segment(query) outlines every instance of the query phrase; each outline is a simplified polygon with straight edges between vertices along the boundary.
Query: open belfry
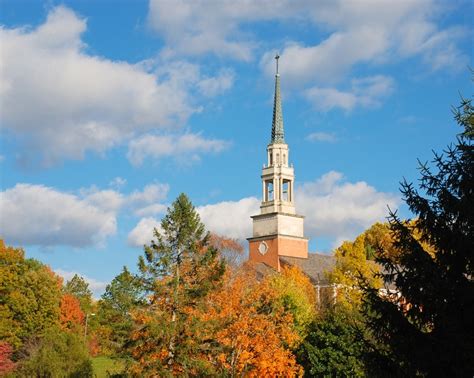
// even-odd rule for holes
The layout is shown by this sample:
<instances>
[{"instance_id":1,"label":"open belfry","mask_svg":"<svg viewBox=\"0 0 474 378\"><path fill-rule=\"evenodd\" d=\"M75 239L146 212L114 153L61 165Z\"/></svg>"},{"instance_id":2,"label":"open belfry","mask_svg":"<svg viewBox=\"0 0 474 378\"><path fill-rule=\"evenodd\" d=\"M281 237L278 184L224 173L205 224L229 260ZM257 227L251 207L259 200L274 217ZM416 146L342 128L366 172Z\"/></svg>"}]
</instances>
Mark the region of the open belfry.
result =
<instances>
[{"instance_id":1,"label":"open belfry","mask_svg":"<svg viewBox=\"0 0 474 378\"><path fill-rule=\"evenodd\" d=\"M253 222L253 236L247 239L249 243L249 261L257 263L265 263L280 272L280 257L308 259L308 239L304 237L304 217L296 214L294 192L294 168L289 163L289 149L285 141L280 89L280 76L278 70L278 62L279 58L277 54L276 59L275 89L271 138L267 148L267 161L262 170L262 202L260 208L260 214L252 216Z\"/></svg>"}]
</instances>

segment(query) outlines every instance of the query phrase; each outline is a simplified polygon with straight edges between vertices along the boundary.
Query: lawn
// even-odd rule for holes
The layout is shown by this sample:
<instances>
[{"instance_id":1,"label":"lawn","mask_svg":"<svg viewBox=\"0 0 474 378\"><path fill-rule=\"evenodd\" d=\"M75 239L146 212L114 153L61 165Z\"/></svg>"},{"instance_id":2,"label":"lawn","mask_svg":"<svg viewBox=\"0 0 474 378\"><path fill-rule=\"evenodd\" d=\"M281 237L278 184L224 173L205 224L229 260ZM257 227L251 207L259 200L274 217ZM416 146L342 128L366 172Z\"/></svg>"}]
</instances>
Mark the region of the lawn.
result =
<instances>
[{"instance_id":1,"label":"lawn","mask_svg":"<svg viewBox=\"0 0 474 378\"><path fill-rule=\"evenodd\" d=\"M113 358L101 356L91 358L92 362L94 374L95 377L100 378L107 378L111 374L115 374L122 373L124 369L125 365L124 360L120 359Z\"/></svg>"}]
</instances>

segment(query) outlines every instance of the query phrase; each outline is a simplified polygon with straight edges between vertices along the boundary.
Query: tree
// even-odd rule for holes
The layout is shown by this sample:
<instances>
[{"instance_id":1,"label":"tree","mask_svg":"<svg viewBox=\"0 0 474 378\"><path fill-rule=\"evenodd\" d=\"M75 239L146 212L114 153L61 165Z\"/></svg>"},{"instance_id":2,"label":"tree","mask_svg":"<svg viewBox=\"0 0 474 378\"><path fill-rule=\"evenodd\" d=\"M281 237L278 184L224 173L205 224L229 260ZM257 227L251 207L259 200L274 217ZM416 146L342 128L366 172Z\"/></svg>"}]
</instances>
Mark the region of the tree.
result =
<instances>
[{"instance_id":1,"label":"tree","mask_svg":"<svg viewBox=\"0 0 474 378\"><path fill-rule=\"evenodd\" d=\"M215 248L219 251L221 256L229 267L236 268L242 264L244 257L244 248L241 243L237 239L229 238L212 233L210 235L210 245Z\"/></svg>"},{"instance_id":2,"label":"tree","mask_svg":"<svg viewBox=\"0 0 474 378\"><path fill-rule=\"evenodd\" d=\"M60 325L62 329L74 332L80 335L82 330L82 325L84 321L84 314L81 309L79 300L73 295L68 293L64 293L61 299L60 306Z\"/></svg>"},{"instance_id":3,"label":"tree","mask_svg":"<svg viewBox=\"0 0 474 378\"><path fill-rule=\"evenodd\" d=\"M140 256L139 265L141 280L149 296L149 304L146 308L137 310L133 315L138 328L132 332L129 343L131 354L135 361L130 370L137 375L149 374L170 375L185 372L189 374L208 374L212 367L204 357L207 348L211 347L208 341L199 337L206 325L191 315L196 308L205 306L205 297L219 286L221 278L225 271L225 263L219 258L218 251L209 244L209 235L205 230L195 209L185 194L181 194L172 204L161 223L161 231L155 230L155 237L150 246L145 246L145 257Z\"/></svg>"},{"instance_id":4,"label":"tree","mask_svg":"<svg viewBox=\"0 0 474 378\"><path fill-rule=\"evenodd\" d=\"M14 371L15 367L16 364L12 361L12 359L13 350L9 343L4 342L0 342L0 376L3 376Z\"/></svg>"},{"instance_id":5,"label":"tree","mask_svg":"<svg viewBox=\"0 0 474 378\"><path fill-rule=\"evenodd\" d=\"M305 369L305 376L311 377L318 376L353 377L362 377L366 376L366 369L364 361L366 350L363 334L360 328L362 321L359 311L349 311L345 308L337 307L330 310L314 321L309 327L309 333L297 351L298 361Z\"/></svg>"},{"instance_id":6,"label":"tree","mask_svg":"<svg viewBox=\"0 0 474 378\"><path fill-rule=\"evenodd\" d=\"M33 259L24 259L24 250L5 246L4 242L0 239L0 340L7 342L16 350L23 344L24 340L32 335L37 334L59 322L59 306L61 295L61 279L52 272L48 267Z\"/></svg>"},{"instance_id":7,"label":"tree","mask_svg":"<svg viewBox=\"0 0 474 378\"><path fill-rule=\"evenodd\" d=\"M89 284L85 281L83 277L76 274L70 279L72 280L67 281L64 287L64 292L74 295L79 301L82 311L86 314L90 313L92 308L92 293L89 288Z\"/></svg>"},{"instance_id":8,"label":"tree","mask_svg":"<svg viewBox=\"0 0 474 378\"><path fill-rule=\"evenodd\" d=\"M329 274L329 280L337 286L337 302L342 306L346 306L348 310L359 310L362 302L362 292L360 288L361 281L365 281L370 287L380 288L382 283L377 274L380 270L379 266L367 258L367 251L369 244L366 243L366 235L363 233L356 238L354 242L345 241L341 246L336 249L335 254L336 263L334 268Z\"/></svg>"},{"instance_id":9,"label":"tree","mask_svg":"<svg viewBox=\"0 0 474 378\"><path fill-rule=\"evenodd\" d=\"M368 323L377 339L388 347L388 353L381 354L380 358L398 368L401 374L407 375L452 376L472 376L474 372L474 183L474 149L473 142L474 110L470 100L463 100L460 107L455 109L455 119L464 129L455 146L450 146L443 155L434 154L434 168L420 163L420 191L406 181L402 182L401 191L409 208L417 217L416 222L401 221L395 213L390 213L390 226L394 236L394 246L398 250L395 257L380 247L377 261L385 267L384 279L395 283L401 297L407 305L401 306L397 296L380 296L374 289L366 288L366 314ZM432 246L435 252L427 250L426 245Z\"/></svg>"},{"instance_id":10,"label":"tree","mask_svg":"<svg viewBox=\"0 0 474 378\"><path fill-rule=\"evenodd\" d=\"M194 315L214 325L206 330L209 339L217 344L215 348L208 353L208 359L218 366L217 373L223 376L238 377L244 376L253 377L288 376L301 376L302 370L291 351L298 341L299 337L293 325L292 313L282 303L279 290L275 290L275 285L271 277L263 282L258 282L255 277L255 272L241 271L234 275L227 274L222 288L211 293L208 298L209 308Z\"/></svg>"},{"instance_id":11,"label":"tree","mask_svg":"<svg viewBox=\"0 0 474 378\"><path fill-rule=\"evenodd\" d=\"M22 357L15 372L20 376L27 377L93 377L92 366L88 352L81 336L73 333L63 331L56 327L52 327L45 331L42 335L30 337L22 349L20 353Z\"/></svg>"},{"instance_id":12,"label":"tree","mask_svg":"<svg viewBox=\"0 0 474 378\"><path fill-rule=\"evenodd\" d=\"M143 289L139 279L135 276L124 266L122 272L113 279L107 287L98 304L97 317L100 324L96 330L96 334L100 335L99 339L103 350L107 352L123 353L124 344L133 327L133 320L131 314L134 309L145 304L145 300L143 296Z\"/></svg>"},{"instance_id":13,"label":"tree","mask_svg":"<svg viewBox=\"0 0 474 378\"><path fill-rule=\"evenodd\" d=\"M273 290L275 290L277 298L274 305L281 306L292 315L295 329L302 338L306 337L307 329L316 316L316 293L314 287L308 277L297 267L292 266L283 268L280 273L268 277L268 283Z\"/></svg>"}]
</instances>

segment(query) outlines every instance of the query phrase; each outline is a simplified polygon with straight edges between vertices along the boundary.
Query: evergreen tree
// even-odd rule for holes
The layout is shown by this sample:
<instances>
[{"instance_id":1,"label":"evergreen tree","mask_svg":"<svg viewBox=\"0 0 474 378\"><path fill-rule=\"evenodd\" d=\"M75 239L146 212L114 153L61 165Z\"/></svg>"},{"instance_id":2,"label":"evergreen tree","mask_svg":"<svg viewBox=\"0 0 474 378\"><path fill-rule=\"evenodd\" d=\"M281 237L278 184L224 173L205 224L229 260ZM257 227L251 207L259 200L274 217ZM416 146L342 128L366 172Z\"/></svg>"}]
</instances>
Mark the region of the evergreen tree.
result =
<instances>
[{"instance_id":1,"label":"evergreen tree","mask_svg":"<svg viewBox=\"0 0 474 378\"><path fill-rule=\"evenodd\" d=\"M193 312L205 305L205 297L212 290L218 287L225 270L225 263L219 258L217 249L209 245L209 236L200 220L199 216L186 195L182 194L173 203L162 221L160 230L155 229L155 237L150 246L145 247L145 256L140 256L139 267L143 284L149 295L150 304L146 309L136 312L135 317L138 327L132 334L130 342L132 356L138 362L131 367L133 374L157 374L164 376L185 372L190 375L197 374L207 374L212 367L205 357L207 350L212 347L210 340L201 340L206 324L193 316Z\"/></svg>"},{"instance_id":2,"label":"evergreen tree","mask_svg":"<svg viewBox=\"0 0 474 378\"><path fill-rule=\"evenodd\" d=\"M461 106L455 109L455 118L465 131L458 137L456 145L448 148L444 155L435 154L434 160L435 170L426 164L420 164L420 187L422 194L411 183L403 182L401 191L408 206L417 217L416 222L402 221L393 212L390 220L396 254L390 254L381 247L377 261L385 267L384 279L395 283L402 299L392 295L380 296L376 290L366 289L366 312L368 323L377 339L388 347L388 352L383 355L386 364L399 367L399 374L437 376L473 376L474 372L474 160L473 131L474 113L471 100L463 100Z\"/></svg>"},{"instance_id":3,"label":"evergreen tree","mask_svg":"<svg viewBox=\"0 0 474 378\"><path fill-rule=\"evenodd\" d=\"M76 274L68 281L67 281L64 287L64 293L72 294L79 300L82 311L86 314L91 312L92 304L92 293L89 288L89 284L84 280L84 278Z\"/></svg>"},{"instance_id":4,"label":"evergreen tree","mask_svg":"<svg viewBox=\"0 0 474 378\"><path fill-rule=\"evenodd\" d=\"M134 275L124 266L122 272L113 279L107 287L98 304L97 316L99 325L97 331L101 336L101 340L102 348L104 352L110 351L119 354L123 353L123 347L125 342L133 327L132 311L145 303L143 296L143 289L138 278Z\"/></svg>"}]
</instances>

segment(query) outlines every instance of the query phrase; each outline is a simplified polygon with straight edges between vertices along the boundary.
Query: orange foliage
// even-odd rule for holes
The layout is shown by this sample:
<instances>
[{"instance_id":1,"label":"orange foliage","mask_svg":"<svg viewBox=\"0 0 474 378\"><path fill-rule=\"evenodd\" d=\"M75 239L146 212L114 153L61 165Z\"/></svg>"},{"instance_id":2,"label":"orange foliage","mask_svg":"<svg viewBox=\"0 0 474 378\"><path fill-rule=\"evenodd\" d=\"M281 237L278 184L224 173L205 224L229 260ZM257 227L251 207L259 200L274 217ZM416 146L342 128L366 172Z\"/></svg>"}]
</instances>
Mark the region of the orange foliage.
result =
<instances>
[{"instance_id":1,"label":"orange foliage","mask_svg":"<svg viewBox=\"0 0 474 378\"><path fill-rule=\"evenodd\" d=\"M288 348L294 345L298 341L298 337L292 326L292 316L284 311L283 307L274 305L278 303L278 293L265 281L261 283L257 282L252 273L243 272L234 277L227 275L225 285L221 290L210 295L209 300L210 305L203 317L218 324L218 330L214 335L215 339L220 345L222 350L217 357L217 362L223 370L229 372L231 376L259 377L264 376L301 376L303 371Z\"/></svg>"},{"instance_id":2,"label":"orange foliage","mask_svg":"<svg viewBox=\"0 0 474 378\"><path fill-rule=\"evenodd\" d=\"M60 304L60 324L62 329L78 332L80 329L80 327L84 320L84 314L80 307L80 302L76 297L71 294L66 293L62 296Z\"/></svg>"}]
</instances>

